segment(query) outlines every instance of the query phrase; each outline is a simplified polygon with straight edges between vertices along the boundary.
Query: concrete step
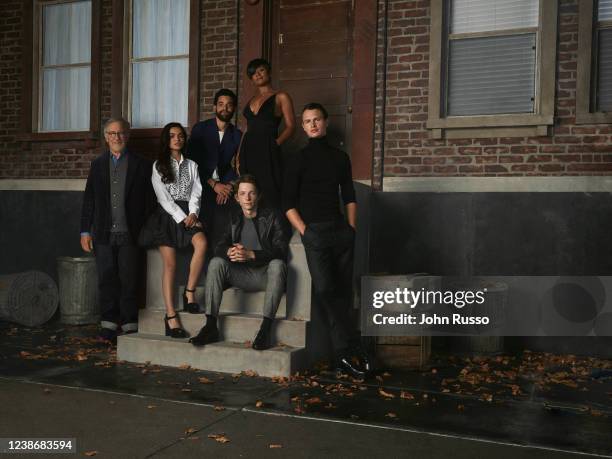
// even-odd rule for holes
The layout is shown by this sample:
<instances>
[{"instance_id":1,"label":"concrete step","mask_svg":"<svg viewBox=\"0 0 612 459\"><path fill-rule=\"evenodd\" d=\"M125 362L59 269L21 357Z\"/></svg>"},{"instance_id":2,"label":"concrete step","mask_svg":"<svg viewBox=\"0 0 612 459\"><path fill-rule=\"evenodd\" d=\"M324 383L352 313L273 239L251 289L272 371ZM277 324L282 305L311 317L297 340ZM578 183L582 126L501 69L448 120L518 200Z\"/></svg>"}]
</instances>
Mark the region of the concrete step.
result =
<instances>
[{"instance_id":1,"label":"concrete step","mask_svg":"<svg viewBox=\"0 0 612 459\"><path fill-rule=\"evenodd\" d=\"M117 359L139 363L150 362L154 364L177 367L186 364L198 369L230 373L237 373L248 370L254 371L261 376L271 377L278 376L288 376L304 368L307 364L307 355L304 348L280 346L264 351L257 351L240 343L226 341L210 344L203 347L194 347L185 339L175 339L164 336L140 333L123 335L118 338Z\"/></svg>"},{"instance_id":2,"label":"concrete step","mask_svg":"<svg viewBox=\"0 0 612 459\"><path fill-rule=\"evenodd\" d=\"M256 335L260 327L262 319L260 314L243 314L229 313L223 314L223 309L218 321L222 339L227 341L238 342L252 341ZM308 322L293 320L285 320L281 317L277 316L273 323L272 330L272 342L295 347L306 347L306 341ZM139 333L161 335L165 333L164 321L164 311L140 310L139 317ZM193 336L198 332L205 323L205 314L197 314L181 313L180 317L184 328Z\"/></svg>"}]
</instances>

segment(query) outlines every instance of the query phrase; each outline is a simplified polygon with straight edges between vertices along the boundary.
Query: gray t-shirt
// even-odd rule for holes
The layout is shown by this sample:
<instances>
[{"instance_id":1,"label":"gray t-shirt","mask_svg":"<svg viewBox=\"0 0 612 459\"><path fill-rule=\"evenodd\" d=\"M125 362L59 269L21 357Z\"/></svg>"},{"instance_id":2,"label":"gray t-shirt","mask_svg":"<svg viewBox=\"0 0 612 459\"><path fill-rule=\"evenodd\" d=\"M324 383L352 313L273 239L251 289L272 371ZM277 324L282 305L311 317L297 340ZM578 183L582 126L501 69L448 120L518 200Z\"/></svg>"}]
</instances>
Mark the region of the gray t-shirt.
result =
<instances>
[{"instance_id":1,"label":"gray t-shirt","mask_svg":"<svg viewBox=\"0 0 612 459\"><path fill-rule=\"evenodd\" d=\"M261 250L261 245L257 233L253 220L248 218L244 218L244 224L241 233L240 243L246 248L252 250Z\"/></svg>"}]
</instances>

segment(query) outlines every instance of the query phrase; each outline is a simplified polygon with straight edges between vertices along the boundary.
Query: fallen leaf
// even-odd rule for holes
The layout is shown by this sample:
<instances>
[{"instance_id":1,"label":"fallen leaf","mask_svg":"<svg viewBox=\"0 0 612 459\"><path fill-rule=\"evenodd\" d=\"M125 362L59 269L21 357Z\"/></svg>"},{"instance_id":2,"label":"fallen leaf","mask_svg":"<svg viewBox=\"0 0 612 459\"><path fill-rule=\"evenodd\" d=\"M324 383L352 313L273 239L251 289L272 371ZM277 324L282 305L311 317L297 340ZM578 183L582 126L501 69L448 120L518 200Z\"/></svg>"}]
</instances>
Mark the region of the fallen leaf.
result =
<instances>
[{"instance_id":1,"label":"fallen leaf","mask_svg":"<svg viewBox=\"0 0 612 459\"><path fill-rule=\"evenodd\" d=\"M188 370L192 367L190 365L185 363L186 364L182 364L178 366L178 369L183 370Z\"/></svg>"},{"instance_id":2,"label":"fallen leaf","mask_svg":"<svg viewBox=\"0 0 612 459\"><path fill-rule=\"evenodd\" d=\"M389 399L394 398L395 398L395 395L385 391L381 388L379 388L378 392L381 396Z\"/></svg>"},{"instance_id":3,"label":"fallen leaf","mask_svg":"<svg viewBox=\"0 0 612 459\"><path fill-rule=\"evenodd\" d=\"M386 417L393 418L397 418L397 415L396 414L392 412L388 412L385 416Z\"/></svg>"},{"instance_id":4,"label":"fallen leaf","mask_svg":"<svg viewBox=\"0 0 612 459\"><path fill-rule=\"evenodd\" d=\"M192 427L185 429L185 435L189 435L196 432L196 429Z\"/></svg>"},{"instance_id":5,"label":"fallen leaf","mask_svg":"<svg viewBox=\"0 0 612 459\"><path fill-rule=\"evenodd\" d=\"M306 404L318 404L322 402L320 398L318 397L312 397L306 400L305 401Z\"/></svg>"},{"instance_id":6,"label":"fallen leaf","mask_svg":"<svg viewBox=\"0 0 612 459\"><path fill-rule=\"evenodd\" d=\"M270 443L269 448L272 449L282 448L282 445L280 444L271 444Z\"/></svg>"},{"instance_id":7,"label":"fallen leaf","mask_svg":"<svg viewBox=\"0 0 612 459\"><path fill-rule=\"evenodd\" d=\"M252 377L257 377L258 375L258 373L252 370L246 370L242 372L245 376Z\"/></svg>"},{"instance_id":8,"label":"fallen leaf","mask_svg":"<svg viewBox=\"0 0 612 459\"><path fill-rule=\"evenodd\" d=\"M88 451L84 452L84 455L88 457L92 457L97 455L98 452L96 451Z\"/></svg>"},{"instance_id":9,"label":"fallen leaf","mask_svg":"<svg viewBox=\"0 0 612 459\"><path fill-rule=\"evenodd\" d=\"M224 444L229 442L230 440L224 435L226 434L209 434L208 437L209 438L213 439L218 442Z\"/></svg>"},{"instance_id":10,"label":"fallen leaf","mask_svg":"<svg viewBox=\"0 0 612 459\"><path fill-rule=\"evenodd\" d=\"M255 406L258 408L262 408L264 405L263 401L259 400L257 400Z\"/></svg>"},{"instance_id":11,"label":"fallen leaf","mask_svg":"<svg viewBox=\"0 0 612 459\"><path fill-rule=\"evenodd\" d=\"M198 381L203 384L214 384L214 381L211 380L205 377L202 377L198 378Z\"/></svg>"},{"instance_id":12,"label":"fallen leaf","mask_svg":"<svg viewBox=\"0 0 612 459\"><path fill-rule=\"evenodd\" d=\"M214 410L217 411L223 411L226 409L222 406L218 405L216 406L214 406Z\"/></svg>"},{"instance_id":13,"label":"fallen leaf","mask_svg":"<svg viewBox=\"0 0 612 459\"><path fill-rule=\"evenodd\" d=\"M153 409L158 407L155 405L148 405L147 408L149 409Z\"/></svg>"},{"instance_id":14,"label":"fallen leaf","mask_svg":"<svg viewBox=\"0 0 612 459\"><path fill-rule=\"evenodd\" d=\"M458 404L457 406L457 410L462 411L464 411L465 407L463 404Z\"/></svg>"}]
</instances>

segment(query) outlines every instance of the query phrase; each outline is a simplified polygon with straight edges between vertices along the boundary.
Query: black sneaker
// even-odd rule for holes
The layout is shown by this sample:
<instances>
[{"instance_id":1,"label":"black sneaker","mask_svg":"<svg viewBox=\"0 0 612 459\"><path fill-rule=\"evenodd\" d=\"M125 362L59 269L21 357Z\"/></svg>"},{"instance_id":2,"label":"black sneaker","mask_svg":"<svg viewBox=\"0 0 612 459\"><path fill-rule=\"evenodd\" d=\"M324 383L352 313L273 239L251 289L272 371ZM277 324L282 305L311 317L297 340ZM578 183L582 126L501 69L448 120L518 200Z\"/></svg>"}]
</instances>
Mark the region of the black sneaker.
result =
<instances>
[{"instance_id":1,"label":"black sneaker","mask_svg":"<svg viewBox=\"0 0 612 459\"><path fill-rule=\"evenodd\" d=\"M219 341L219 332L217 327L204 326L197 335L189 339L190 343L195 346L202 346Z\"/></svg>"},{"instance_id":2,"label":"black sneaker","mask_svg":"<svg viewBox=\"0 0 612 459\"><path fill-rule=\"evenodd\" d=\"M252 348L256 350L266 350L272 347L270 337L270 332L268 327L261 327L252 344Z\"/></svg>"}]
</instances>

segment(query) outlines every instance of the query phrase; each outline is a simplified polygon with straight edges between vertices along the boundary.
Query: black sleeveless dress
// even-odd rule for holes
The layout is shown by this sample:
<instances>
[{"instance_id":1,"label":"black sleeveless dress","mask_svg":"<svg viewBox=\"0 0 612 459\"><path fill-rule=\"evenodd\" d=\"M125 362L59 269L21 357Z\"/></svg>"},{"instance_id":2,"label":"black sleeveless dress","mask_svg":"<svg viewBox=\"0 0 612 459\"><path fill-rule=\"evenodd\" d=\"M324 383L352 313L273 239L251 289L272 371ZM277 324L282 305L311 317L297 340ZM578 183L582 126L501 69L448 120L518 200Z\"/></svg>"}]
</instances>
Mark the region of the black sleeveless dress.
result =
<instances>
[{"instance_id":1,"label":"black sleeveless dress","mask_svg":"<svg viewBox=\"0 0 612 459\"><path fill-rule=\"evenodd\" d=\"M276 93L264 101L257 114L253 113L250 107L250 101L243 110L243 114L247 121L247 131L244 135L240 152L240 173L254 175L258 182L261 189L262 197L259 205L280 209L281 205L282 175L282 165L281 150L276 141L278 130L282 117L275 116Z\"/></svg>"}]
</instances>

